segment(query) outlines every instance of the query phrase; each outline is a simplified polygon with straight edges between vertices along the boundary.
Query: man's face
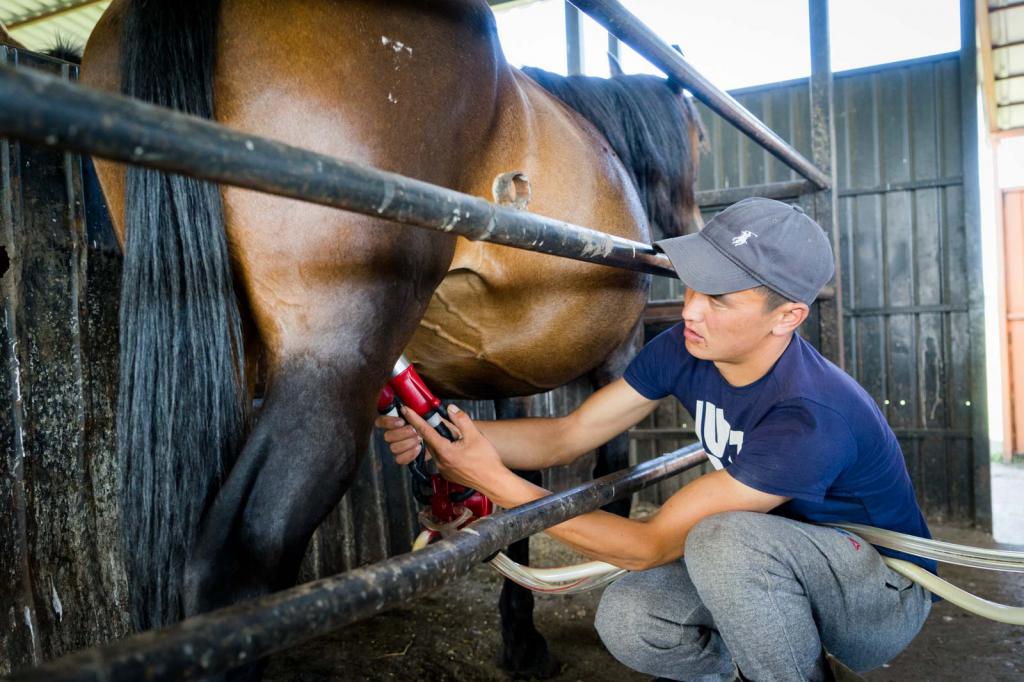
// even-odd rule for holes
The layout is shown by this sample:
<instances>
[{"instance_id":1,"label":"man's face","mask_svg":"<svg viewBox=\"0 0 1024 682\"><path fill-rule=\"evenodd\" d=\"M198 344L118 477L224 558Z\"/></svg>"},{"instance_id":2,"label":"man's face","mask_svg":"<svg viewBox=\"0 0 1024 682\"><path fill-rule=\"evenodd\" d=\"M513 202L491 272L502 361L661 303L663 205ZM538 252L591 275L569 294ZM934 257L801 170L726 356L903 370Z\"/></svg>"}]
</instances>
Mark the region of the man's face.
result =
<instances>
[{"instance_id":1,"label":"man's face","mask_svg":"<svg viewBox=\"0 0 1024 682\"><path fill-rule=\"evenodd\" d=\"M746 360L763 346L765 338L771 335L773 327L779 323L781 308L771 311L765 311L765 294L753 289L713 296L686 289L682 314L685 325L685 345L690 354L701 359L718 362L740 363Z\"/></svg>"}]
</instances>

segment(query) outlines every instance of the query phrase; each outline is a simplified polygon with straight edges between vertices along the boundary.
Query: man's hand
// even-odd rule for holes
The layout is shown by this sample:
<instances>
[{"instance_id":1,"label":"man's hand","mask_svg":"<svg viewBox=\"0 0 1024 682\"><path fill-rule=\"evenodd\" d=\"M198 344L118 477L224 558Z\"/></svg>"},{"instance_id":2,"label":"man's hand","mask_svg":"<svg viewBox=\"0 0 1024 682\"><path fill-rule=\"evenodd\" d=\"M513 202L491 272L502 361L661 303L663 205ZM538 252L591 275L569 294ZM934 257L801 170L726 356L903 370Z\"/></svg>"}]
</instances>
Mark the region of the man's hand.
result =
<instances>
[{"instance_id":1,"label":"man's hand","mask_svg":"<svg viewBox=\"0 0 1024 682\"><path fill-rule=\"evenodd\" d=\"M469 416L454 405L449 405L448 414L455 428L453 432L459 440L452 442L443 437L410 408L403 407L401 411L419 438L423 439L434 458L440 472L447 480L479 490L485 494L509 471L504 465L496 449L480 432ZM398 441L408 446L409 437L405 436ZM396 430L404 432L404 428Z\"/></svg>"},{"instance_id":2,"label":"man's hand","mask_svg":"<svg viewBox=\"0 0 1024 682\"><path fill-rule=\"evenodd\" d=\"M408 426L405 420L399 417L379 416L375 421L375 426L384 430L383 439L387 442L396 462L400 465L406 465L413 461L418 454L423 441L412 426Z\"/></svg>"}]
</instances>

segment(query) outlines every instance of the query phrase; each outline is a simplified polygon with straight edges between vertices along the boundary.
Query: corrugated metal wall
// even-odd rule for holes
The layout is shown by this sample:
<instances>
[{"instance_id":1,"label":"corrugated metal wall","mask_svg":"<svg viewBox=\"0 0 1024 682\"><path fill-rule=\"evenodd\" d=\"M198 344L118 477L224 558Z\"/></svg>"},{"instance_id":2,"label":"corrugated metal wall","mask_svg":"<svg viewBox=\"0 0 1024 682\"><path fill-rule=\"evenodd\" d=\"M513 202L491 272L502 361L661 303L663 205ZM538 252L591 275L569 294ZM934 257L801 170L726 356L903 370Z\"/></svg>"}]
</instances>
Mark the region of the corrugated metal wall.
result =
<instances>
[{"instance_id":1,"label":"corrugated metal wall","mask_svg":"<svg viewBox=\"0 0 1024 682\"><path fill-rule=\"evenodd\" d=\"M972 433L978 417L971 397L984 392L984 376L971 370L984 341L972 338L969 299L974 267L968 241L977 238L965 219L963 166L960 61L955 53L837 75L835 82L835 107L846 369L875 397L901 441L922 507L931 518L986 524L990 514L987 461L979 462ZM723 189L800 179L797 175L701 106L712 149L702 160L699 190ZM800 151L809 156L809 98L806 80L735 92L736 98ZM692 425L692 418L677 412L654 417L644 428L664 427L675 420ZM682 289L666 281L656 284L654 298L679 297ZM805 336L816 342L816 325L810 320ZM653 448L665 451L674 441Z\"/></svg>"}]
</instances>

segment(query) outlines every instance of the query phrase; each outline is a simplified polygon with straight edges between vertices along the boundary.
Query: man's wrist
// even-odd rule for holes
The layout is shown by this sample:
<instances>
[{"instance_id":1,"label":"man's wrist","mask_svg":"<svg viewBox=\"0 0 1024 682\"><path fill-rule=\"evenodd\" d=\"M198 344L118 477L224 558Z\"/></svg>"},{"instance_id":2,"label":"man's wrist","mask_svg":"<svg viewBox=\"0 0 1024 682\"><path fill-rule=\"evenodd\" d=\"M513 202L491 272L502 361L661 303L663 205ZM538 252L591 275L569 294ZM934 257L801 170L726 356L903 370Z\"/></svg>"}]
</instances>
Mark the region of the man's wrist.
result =
<instances>
[{"instance_id":1,"label":"man's wrist","mask_svg":"<svg viewBox=\"0 0 1024 682\"><path fill-rule=\"evenodd\" d=\"M507 509L519 506L543 497L548 493L542 489L530 483L507 468L503 467L497 475L488 485L485 494L496 504Z\"/></svg>"}]
</instances>

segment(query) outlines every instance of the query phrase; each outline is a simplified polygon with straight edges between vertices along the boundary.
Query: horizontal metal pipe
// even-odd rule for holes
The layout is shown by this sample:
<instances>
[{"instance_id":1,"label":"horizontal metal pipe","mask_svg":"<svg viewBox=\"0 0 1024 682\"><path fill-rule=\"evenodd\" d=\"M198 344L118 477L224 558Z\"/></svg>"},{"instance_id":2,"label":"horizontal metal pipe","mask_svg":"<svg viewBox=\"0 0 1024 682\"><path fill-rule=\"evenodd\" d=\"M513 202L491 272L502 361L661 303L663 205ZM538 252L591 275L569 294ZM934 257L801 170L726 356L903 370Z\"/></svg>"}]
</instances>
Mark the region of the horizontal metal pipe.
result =
<instances>
[{"instance_id":1,"label":"horizontal metal pipe","mask_svg":"<svg viewBox=\"0 0 1024 682\"><path fill-rule=\"evenodd\" d=\"M696 193L697 202L700 207L727 206L749 197L761 197L775 199L788 199L795 198L813 191L813 187L806 180L797 180L768 183L750 186L701 191Z\"/></svg>"},{"instance_id":2,"label":"horizontal metal pipe","mask_svg":"<svg viewBox=\"0 0 1024 682\"><path fill-rule=\"evenodd\" d=\"M615 0L569 0L576 6L694 95L698 99L788 166L810 181L819 189L827 189L831 185L829 177L727 93L716 87L685 60L681 54L666 43L653 31Z\"/></svg>"},{"instance_id":3,"label":"horizontal metal pipe","mask_svg":"<svg viewBox=\"0 0 1024 682\"><path fill-rule=\"evenodd\" d=\"M0 137L12 137L55 148L64 149L347 210L399 223L587 262L676 278L669 260L652 246L550 218L499 206L478 197L252 135L123 96L105 93L30 70L0 66Z\"/></svg>"},{"instance_id":4,"label":"horizontal metal pipe","mask_svg":"<svg viewBox=\"0 0 1024 682\"><path fill-rule=\"evenodd\" d=\"M510 543L529 536L705 462L706 454L697 443L625 470L515 508L498 512L422 550L191 618L160 631L149 631L103 646L76 652L38 667L18 672L10 678L13 682L128 681L188 680L215 674L297 644L404 603L417 596L453 581Z\"/></svg>"}]
</instances>

